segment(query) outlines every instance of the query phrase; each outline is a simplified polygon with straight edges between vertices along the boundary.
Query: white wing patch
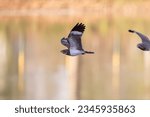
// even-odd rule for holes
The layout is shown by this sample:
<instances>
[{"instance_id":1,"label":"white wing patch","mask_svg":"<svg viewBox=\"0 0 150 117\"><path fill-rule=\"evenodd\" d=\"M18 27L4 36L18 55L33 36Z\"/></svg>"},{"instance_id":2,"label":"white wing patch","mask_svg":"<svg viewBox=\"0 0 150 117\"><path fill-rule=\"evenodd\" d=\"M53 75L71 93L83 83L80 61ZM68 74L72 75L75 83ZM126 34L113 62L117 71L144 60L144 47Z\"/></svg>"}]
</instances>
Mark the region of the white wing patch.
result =
<instances>
[{"instance_id":1,"label":"white wing patch","mask_svg":"<svg viewBox=\"0 0 150 117\"><path fill-rule=\"evenodd\" d=\"M80 35L78 36L82 35L82 32L76 31L71 31L71 34L74 35Z\"/></svg>"}]
</instances>

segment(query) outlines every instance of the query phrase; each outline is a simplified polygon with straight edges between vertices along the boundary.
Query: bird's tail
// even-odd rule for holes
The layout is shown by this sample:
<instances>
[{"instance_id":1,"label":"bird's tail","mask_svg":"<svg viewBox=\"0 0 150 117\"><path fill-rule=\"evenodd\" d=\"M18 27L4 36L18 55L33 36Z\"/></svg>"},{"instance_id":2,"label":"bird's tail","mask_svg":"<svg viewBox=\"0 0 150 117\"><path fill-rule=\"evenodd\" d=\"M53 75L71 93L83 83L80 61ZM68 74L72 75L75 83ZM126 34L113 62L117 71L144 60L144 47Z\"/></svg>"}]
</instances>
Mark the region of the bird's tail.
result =
<instances>
[{"instance_id":1,"label":"bird's tail","mask_svg":"<svg viewBox=\"0 0 150 117\"><path fill-rule=\"evenodd\" d=\"M86 51L85 52L85 53L90 54L94 54L94 52Z\"/></svg>"},{"instance_id":2,"label":"bird's tail","mask_svg":"<svg viewBox=\"0 0 150 117\"><path fill-rule=\"evenodd\" d=\"M128 32L135 33L135 31L133 30L127 30L130 31Z\"/></svg>"}]
</instances>

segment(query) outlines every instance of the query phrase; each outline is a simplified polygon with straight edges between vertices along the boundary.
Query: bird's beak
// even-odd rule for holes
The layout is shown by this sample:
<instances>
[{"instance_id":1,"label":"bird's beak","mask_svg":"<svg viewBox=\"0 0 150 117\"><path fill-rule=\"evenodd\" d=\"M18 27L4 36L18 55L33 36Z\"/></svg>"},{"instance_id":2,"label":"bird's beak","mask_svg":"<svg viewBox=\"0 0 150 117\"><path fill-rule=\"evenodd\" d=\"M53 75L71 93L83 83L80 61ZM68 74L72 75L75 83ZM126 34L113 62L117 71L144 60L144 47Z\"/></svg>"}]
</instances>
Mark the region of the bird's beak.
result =
<instances>
[{"instance_id":1,"label":"bird's beak","mask_svg":"<svg viewBox=\"0 0 150 117\"><path fill-rule=\"evenodd\" d=\"M59 51L64 54L65 54L67 53L63 50Z\"/></svg>"},{"instance_id":2,"label":"bird's beak","mask_svg":"<svg viewBox=\"0 0 150 117\"><path fill-rule=\"evenodd\" d=\"M59 51L62 53L63 53L63 50Z\"/></svg>"}]
</instances>

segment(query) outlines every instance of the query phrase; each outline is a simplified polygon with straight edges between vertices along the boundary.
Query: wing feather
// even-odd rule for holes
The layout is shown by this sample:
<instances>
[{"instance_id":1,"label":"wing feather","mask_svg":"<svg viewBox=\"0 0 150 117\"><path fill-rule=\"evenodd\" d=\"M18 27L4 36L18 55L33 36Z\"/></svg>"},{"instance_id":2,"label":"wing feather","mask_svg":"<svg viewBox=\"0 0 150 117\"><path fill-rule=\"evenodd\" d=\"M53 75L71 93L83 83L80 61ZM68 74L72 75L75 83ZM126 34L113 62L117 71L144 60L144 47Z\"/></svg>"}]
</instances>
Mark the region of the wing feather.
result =
<instances>
[{"instance_id":1,"label":"wing feather","mask_svg":"<svg viewBox=\"0 0 150 117\"><path fill-rule=\"evenodd\" d=\"M83 50L82 45L81 38L83 33L85 29L85 25L81 23L77 23L72 29L69 34L68 39L70 45L70 49L72 49Z\"/></svg>"}]
</instances>

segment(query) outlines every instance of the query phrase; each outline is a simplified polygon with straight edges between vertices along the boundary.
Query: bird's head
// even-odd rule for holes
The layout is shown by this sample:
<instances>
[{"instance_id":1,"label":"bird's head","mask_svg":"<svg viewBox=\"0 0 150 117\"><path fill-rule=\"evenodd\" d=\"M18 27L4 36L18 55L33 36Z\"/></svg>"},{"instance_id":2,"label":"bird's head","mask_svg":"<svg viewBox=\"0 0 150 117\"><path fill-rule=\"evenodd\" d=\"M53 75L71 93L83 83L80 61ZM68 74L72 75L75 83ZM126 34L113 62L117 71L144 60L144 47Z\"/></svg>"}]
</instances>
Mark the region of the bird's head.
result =
<instances>
[{"instance_id":1,"label":"bird's head","mask_svg":"<svg viewBox=\"0 0 150 117\"><path fill-rule=\"evenodd\" d=\"M64 37L60 40L65 40L67 38Z\"/></svg>"},{"instance_id":2,"label":"bird's head","mask_svg":"<svg viewBox=\"0 0 150 117\"><path fill-rule=\"evenodd\" d=\"M70 53L68 49L63 49L65 50L61 50L60 52L66 55L70 55Z\"/></svg>"}]
</instances>

